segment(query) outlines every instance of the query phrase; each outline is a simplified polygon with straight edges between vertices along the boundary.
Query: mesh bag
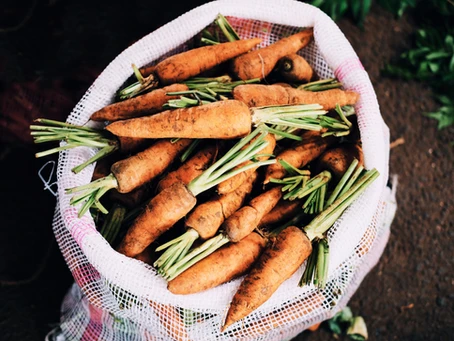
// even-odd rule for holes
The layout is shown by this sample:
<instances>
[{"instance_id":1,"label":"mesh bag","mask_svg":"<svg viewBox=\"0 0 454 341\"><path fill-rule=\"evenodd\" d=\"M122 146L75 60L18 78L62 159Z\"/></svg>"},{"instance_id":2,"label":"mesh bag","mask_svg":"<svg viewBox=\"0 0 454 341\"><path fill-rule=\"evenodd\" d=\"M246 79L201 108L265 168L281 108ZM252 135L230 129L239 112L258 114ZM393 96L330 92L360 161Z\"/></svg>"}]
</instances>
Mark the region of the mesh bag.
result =
<instances>
[{"instance_id":1,"label":"mesh bag","mask_svg":"<svg viewBox=\"0 0 454 341\"><path fill-rule=\"evenodd\" d=\"M295 33L303 27L314 27L314 41L300 52L306 58L319 78L336 77L344 84L344 88L358 91L361 96L356 108L363 147L365 166L368 170L375 167L381 175L345 212L329 231L330 261L328 282L324 290L320 290L313 286L298 287L298 282L304 270L304 265L274 293L271 298L251 314L221 334L220 329L230 301L242 279L237 279L201 293L183 296L170 293L166 287L166 281L149 265L116 252L98 232L91 216L87 213L79 220L77 208L69 204L70 195L65 194L64 189L89 183L94 169L94 164L75 176L70 169L93 156L96 150L83 147L60 152L58 166L58 196L53 227L61 251L75 280L63 302L60 326L64 337L70 340L280 340L292 338L311 325L329 318L345 306L366 274L378 262L388 239L390 226L396 207L393 193L387 185L388 173L389 131L381 116L375 93L368 76L348 41L332 20L317 8L307 4L291 0L263 1L221 1L207 3L188 12L146 36L125 50L110 63L95 81L69 115L67 122L75 124L85 124L93 112L112 102L116 91L131 74L131 63L141 66L152 64L168 55L188 49L193 38L213 22L218 13L225 15L241 38L262 37L262 46L269 45L284 36Z\"/></svg>"}]
</instances>

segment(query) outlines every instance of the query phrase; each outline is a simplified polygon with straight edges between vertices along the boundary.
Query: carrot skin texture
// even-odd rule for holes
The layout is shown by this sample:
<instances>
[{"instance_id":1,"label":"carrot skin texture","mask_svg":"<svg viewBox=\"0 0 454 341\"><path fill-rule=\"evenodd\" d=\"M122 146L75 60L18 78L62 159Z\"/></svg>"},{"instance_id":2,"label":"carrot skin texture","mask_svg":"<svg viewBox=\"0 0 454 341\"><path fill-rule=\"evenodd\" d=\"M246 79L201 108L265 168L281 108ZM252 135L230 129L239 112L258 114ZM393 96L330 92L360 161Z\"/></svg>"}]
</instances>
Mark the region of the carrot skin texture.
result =
<instances>
[{"instance_id":1,"label":"carrot skin texture","mask_svg":"<svg viewBox=\"0 0 454 341\"><path fill-rule=\"evenodd\" d=\"M245 84L237 86L233 90L233 98L243 102L249 107L256 107L281 104L281 105L292 104L320 104L326 110L331 110L336 108L337 103L340 107L347 105L354 105L359 99L359 94L353 91L337 89L332 89L316 92L297 89L289 87L284 87L279 85L249 84Z\"/></svg>"},{"instance_id":2,"label":"carrot skin texture","mask_svg":"<svg viewBox=\"0 0 454 341\"><path fill-rule=\"evenodd\" d=\"M308 257L312 251L312 247L311 243L304 232L295 226L290 226L280 232L274 241L270 241L266 248L252 268L245 277L240 285L231 302L226 319L221 331L223 331L232 324L248 315L267 301L283 282L292 276Z\"/></svg>"},{"instance_id":3,"label":"carrot skin texture","mask_svg":"<svg viewBox=\"0 0 454 341\"><path fill-rule=\"evenodd\" d=\"M161 85L166 85L181 82L191 77L195 76L239 55L243 54L250 50L261 42L261 38L251 38L232 42L228 42L210 46L205 46L189 50L169 57L157 64L153 72L158 78Z\"/></svg>"},{"instance_id":4,"label":"carrot skin texture","mask_svg":"<svg viewBox=\"0 0 454 341\"><path fill-rule=\"evenodd\" d=\"M135 257L143 251L161 235L174 225L177 221L184 217L196 204L196 198L189 191L183 183L175 183L170 187L165 189L159 193L150 200L141 214L136 218L118 247L117 251L129 257Z\"/></svg>"},{"instance_id":5,"label":"carrot skin texture","mask_svg":"<svg viewBox=\"0 0 454 341\"><path fill-rule=\"evenodd\" d=\"M303 205L303 200L280 200L276 206L267 214L260 220L259 227L263 226L267 226L281 222L286 219L290 219L290 218L295 216L298 211L301 210L301 206Z\"/></svg>"},{"instance_id":6,"label":"carrot skin texture","mask_svg":"<svg viewBox=\"0 0 454 341\"><path fill-rule=\"evenodd\" d=\"M335 137L331 136L322 137L320 132L316 131L305 131L302 136L303 140L296 143L292 146L280 152L276 157L278 161L274 164L266 166L264 184L268 184L271 178L282 179L287 173L285 169L281 164L278 160L283 160L297 168L302 168L314 160L326 150L330 146L337 142L339 140Z\"/></svg>"},{"instance_id":7,"label":"carrot skin texture","mask_svg":"<svg viewBox=\"0 0 454 341\"><path fill-rule=\"evenodd\" d=\"M253 198L248 204L242 207L234 213L224 222L223 227L229 238L233 242L237 242L239 241L251 233L258 225L263 216L273 209L273 208L282 197L281 185L270 189Z\"/></svg>"},{"instance_id":8,"label":"carrot skin texture","mask_svg":"<svg viewBox=\"0 0 454 341\"><path fill-rule=\"evenodd\" d=\"M354 158L359 161L359 165L364 165L364 160L363 153L360 144L346 143L334 147L327 150L316 159L314 167L320 171L325 170L329 170L333 174L336 179L340 179L346 171L350 165Z\"/></svg>"},{"instance_id":9,"label":"carrot skin texture","mask_svg":"<svg viewBox=\"0 0 454 341\"><path fill-rule=\"evenodd\" d=\"M174 143L169 140L159 140L151 146L143 151L136 154L126 159L118 161L111 166L111 171L117 180L118 184L117 190L121 193L127 193L142 185L163 173L179 154L191 143L191 139L181 139Z\"/></svg>"},{"instance_id":10,"label":"carrot skin texture","mask_svg":"<svg viewBox=\"0 0 454 341\"><path fill-rule=\"evenodd\" d=\"M200 238L204 240L214 237L223 222L242 206L245 198L251 191L254 183L257 177L257 172L254 172L243 184L234 191L224 195L218 196L213 199L199 205L190 213L186 220L185 224L186 228L191 228L197 231Z\"/></svg>"},{"instance_id":11,"label":"carrot skin texture","mask_svg":"<svg viewBox=\"0 0 454 341\"><path fill-rule=\"evenodd\" d=\"M217 149L215 145L207 146L199 151L191 158L177 169L167 174L164 178L160 180L157 186L157 192L159 192L165 188L170 187L173 183L178 182L182 182L187 185L191 181L201 174L209 165L213 160Z\"/></svg>"},{"instance_id":12,"label":"carrot skin texture","mask_svg":"<svg viewBox=\"0 0 454 341\"><path fill-rule=\"evenodd\" d=\"M146 138L208 138L231 139L243 137L250 133L252 121L250 110L244 103L234 100L225 100L187 108L180 108L172 110L167 110L158 114L114 122L108 125L105 129L118 136L122 136Z\"/></svg>"},{"instance_id":13,"label":"carrot skin texture","mask_svg":"<svg viewBox=\"0 0 454 341\"><path fill-rule=\"evenodd\" d=\"M256 169L253 168L246 171L240 173L224 181L217 185L217 194L223 195L231 192L238 188L243 182L247 180ZM264 140L268 142L268 145L258 152L257 154L273 154L276 144L275 134L267 134ZM253 162L249 160L237 166L236 168L240 168ZM267 160L270 156L263 156L256 158L260 161ZM250 142L252 143L255 139Z\"/></svg>"},{"instance_id":14,"label":"carrot skin texture","mask_svg":"<svg viewBox=\"0 0 454 341\"><path fill-rule=\"evenodd\" d=\"M285 81L292 82L307 82L311 80L313 76L313 69L305 59L300 55L296 53L293 53L283 57L278 61L277 68L278 73Z\"/></svg>"},{"instance_id":15,"label":"carrot skin texture","mask_svg":"<svg viewBox=\"0 0 454 341\"><path fill-rule=\"evenodd\" d=\"M291 53L295 53L307 45L313 39L313 29L309 28L287 37L283 38L272 44L267 46L244 54L235 58L232 63L232 73L238 78L242 80L247 80L255 78L265 78L273 69L276 65L279 59Z\"/></svg>"},{"instance_id":16,"label":"carrot skin texture","mask_svg":"<svg viewBox=\"0 0 454 341\"><path fill-rule=\"evenodd\" d=\"M172 280L168 282L168 287L169 291L175 294L183 295L196 293L207 290L227 282L244 274L250 269L252 265L258 258L266 244L265 238L254 232L237 243L229 243L205 258L201 260Z\"/></svg>"},{"instance_id":17,"label":"carrot skin texture","mask_svg":"<svg viewBox=\"0 0 454 341\"><path fill-rule=\"evenodd\" d=\"M158 89L152 91L126 100L110 104L93 113L90 118L95 121L115 121L123 119L127 119L141 116L154 114L158 112L163 111L162 106L170 99L175 99L180 97L179 95L173 96L166 95L167 92L185 91L189 89L186 84L173 84L168 86Z\"/></svg>"}]
</instances>

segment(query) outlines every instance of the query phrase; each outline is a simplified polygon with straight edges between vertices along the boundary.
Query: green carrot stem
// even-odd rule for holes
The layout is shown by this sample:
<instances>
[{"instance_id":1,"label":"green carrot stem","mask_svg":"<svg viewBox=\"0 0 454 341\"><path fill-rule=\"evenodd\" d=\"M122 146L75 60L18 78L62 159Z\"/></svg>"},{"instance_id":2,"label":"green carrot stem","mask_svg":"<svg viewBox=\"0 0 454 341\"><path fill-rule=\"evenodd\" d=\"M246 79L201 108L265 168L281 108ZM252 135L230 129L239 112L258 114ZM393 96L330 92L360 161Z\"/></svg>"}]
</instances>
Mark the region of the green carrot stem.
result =
<instances>
[{"instance_id":1,"label":"green carrot stem","mask_svg":"<svg viewBox=\"0 0 454 341\"><path fill-rule=\"evenodd\" d=\"M379 172L375 169L368 171L359 179L355 183L350 189L336 200L321 213L312 220L304 229L309 239L313 240L316 238L322 238L323 235L342 214L347 207L362 194L369 185L379 176Z\"/></svg>"},{"instance_id":2,"label":"green carrot stem","mask_svg":"<svg viewBox=\"0 0 454 341\"><path fill-rule=\"evenodd\" d=\"M171 268L167 270L166 275L166 279L169 281L173 279L181 273L202 259L206 257L218 249L225 244L229 242L229 240L224 234L220 234L216 236L207 240L201 245L194 249L178 262L174 264Z\"/></svg>"},{"instance_id":3,"label":"green carrot stem","mask_svg":"<svg viewBox=\"0 0 454 341\"><path fill-rule=\"evenodd\" d=\"M195 139L195 140L191 142L191 143L184 152L181 156L180 159L181 162L185 162L193 152L200 142L200 139Z\"/></svg>"},{"instance_id":4,"label":"green carrot stem","mask_svg":"<svg viewBox=\"0 0 454 341\"><path fill-rule=\"evenodd\" d=\"M362 172L363 172L364 168L362 165L358 165L357 167L347 182L342 189L339 195L340 196L341 196L347 192L355 182Z\"/></svg>"},{"instance_id":5,"label":"green carrot stem","mask_svg":"<svg viewBox=\"0 0 454 341\"><path fill-rule=\"evenodd\" d=\"M117 150L119 148L115 145L111 146L107 146L103 148L99 151L92 157L86 161L79 165L73 168L72 171L76 174L83 170L85 168L89 165L111 154Z\"/></svg>"},{"instance_id":6,"label":"green carrot stem","mask_svg":"<svg viewBox=\"0 0 454 341\"><path fill-rule=\"evenodd\" d=\"M299 128L293 128L291 131L287 130L286 132L287 126L280 126L272 127L264 125L264 130L268 131L268 132L273 134L276 135L276 139L279 140L283 138L287 138L292 139L298 141L302 141L302 137L291 133L293 131L299 130ZM283 128L279 129L277 129L281 127Z\"/></svg>"},{"instance_id":7,"label":"green carrot stem","mask_svg":"<svg viewBox=\"0 0 454 341\"><path fill-rule=\"evenodd\" d=\"M312 241L312 251L308 258L306 263L306 267L301 278L299 282L299 286L310 285L313 281L314 276L315 278L316 265L316 261L317 259L319 242L318 241L314 241L313 243Z\"/></svg>"},{"instance_id":8,"label":"green carrot stem","mask_svg":"<svg viewBox=\"0 0 454 341\"><path fill-rule=\"evenodd\" d=\"M38 118L33 121L35 122L50 126L59 127L74 128L78 130L82 130L90 132L99 132L99 130L97 129L88 127L80 126L64 122L42 118ZM38 129L42 126L32 126L30 126L35 128L33 129Z\"/></svg>"},{"instance_id":9,"label":"green carrot stem","mask_svg":"<svg viewBox=\"0 0 454 341\"><path fill-rule=\"evenodd\" d=\"M329 256L329 248L326 239L321 239L318 244L317 254L316 261L316 271L315 284L317 284L319 288L324 288L326 284L328 266Z\"/></svg>"},{"instance_id":10,"label":"green carrot stem","mask_svg":"<svg viewBox=\"0 0 454 341\"><path fill-rule=\"evenodd\" d=\"M225 36L230 42L238 40L240 40L240 38L236 31L233 28L228 21L222 14L218 14L217 18L216 18L215 22L219 27Z\"/></svg>"},{"instance_id":11,"label":"green carrot stem","mask_svg":"<svg viewBox=\"0 0 454 341\"><path fill-rule=\"evenodd\" d=\"M338 197L341 191L356 168L359 162L355 157L343 175L330 195L326 203L326 207L330 206Z\"/></svg>"},{"instance_id":12,"label":"green carrot stem","mask_svg":"<svg viewBox=\"0 0 454 341\"><path fill-rule=\"evenodd\" d=\"M335 109L337 113L338 113L344 123L349 127L353 126L352 125L352 123L348 120L343 111L341 107L337 104Z\"/></svg>"}]
</instances>

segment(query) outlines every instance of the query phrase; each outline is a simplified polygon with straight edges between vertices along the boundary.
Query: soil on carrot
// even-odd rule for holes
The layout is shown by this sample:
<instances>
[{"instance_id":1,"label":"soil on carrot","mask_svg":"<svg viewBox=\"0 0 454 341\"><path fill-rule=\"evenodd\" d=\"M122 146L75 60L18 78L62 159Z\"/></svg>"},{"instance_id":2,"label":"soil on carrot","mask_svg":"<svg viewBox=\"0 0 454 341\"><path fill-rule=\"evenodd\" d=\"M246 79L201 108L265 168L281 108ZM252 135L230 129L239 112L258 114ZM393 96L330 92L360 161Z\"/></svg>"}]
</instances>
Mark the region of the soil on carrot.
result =
<instances>
[{"instance_id":1,"label":"soil on carrot","mask_svg":"<svg viewBox=\"0 0 454 341\"><path fill-rule=\"evenodd\" d=\"M28 128L33 118L42 117L63 120L104 67L131 43L203 2L190 0L170 9L165 2L152 3L134 0L126 2L58 1L7 1L0 11L0 203L0 340L42 340L58 322L62 301L73 280L53 236L52 225L55 198L44 186L37 173L42 167L43 178L48 179L55 156L39 159L34 159L34 153L42 149L32 144ZM452 194L454 150L454 126L438 132L436 122L422 114L437 109L432 92L425 84L388 78L381 75L381 69L409 46L415 26L409 14L398 20L377 5L373 5L362 29L346 17L337 23L357 53L374 86L383 117L390 130L390 139L393 144L390 154L390 174L397 176L397 211L386 248L378 263L365 278L348 304L355 315L361 315L366 321L370 340L448 340L454 332L453 285L454 234L453 217L454 198ZM293 340L333 340L333 335L323 322L318 331L301 333Z\"/></svg>"}]
</instances>

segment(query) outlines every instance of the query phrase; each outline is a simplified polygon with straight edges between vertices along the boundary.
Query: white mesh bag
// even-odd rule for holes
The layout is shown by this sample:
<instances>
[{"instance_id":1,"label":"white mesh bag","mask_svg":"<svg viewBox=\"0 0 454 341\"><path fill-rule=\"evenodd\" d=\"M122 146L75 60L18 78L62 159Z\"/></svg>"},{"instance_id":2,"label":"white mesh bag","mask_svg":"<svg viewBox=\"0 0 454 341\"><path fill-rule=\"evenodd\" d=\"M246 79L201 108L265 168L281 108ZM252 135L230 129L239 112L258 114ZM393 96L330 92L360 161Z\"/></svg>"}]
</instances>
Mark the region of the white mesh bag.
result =
<instances>
[{"instance_id":1,"label":"white mesh bag","mask_svg":"<svg viewBox=\"0 0 454 341\"><path fill-rule=\"evenodd\" d=\"M367 74L350 44L334 22L320 10L310 5L292 0L234 0L230 1L220 0L207 3L188 12L144 37L118 55L103 71L69 115L67 122L75 124L85 124L93 112L112 102L117 90L131 74L131 62L140 67L187 48L189 41L213 21L219 13L227 17L241 38L261 37L265 46L304 27L314 27L314 41L301 52L320 78L337 77L346 88L359 92L361 97L355 108L357 113L363 148L366 169L376 168L381 175L345 212L329 231L330 258L329 279L325 289L319 290L314 286L299 287L298 282L304 269L304 265L272 295L270 299L251 314L221 334L220 329L231 299L242 279L237 279L201 293L183 296L170 293L167 289L165 280L149 265L115 252L97 230L89 213L78 219L77 208L69 204L70 197L64 189L90 183L94 168L94 164L76 175L71 172L72 168L94 155L95 150L83 147L61 152L58 164L58 197L53 227L61 251L75 280L62 305L61 323L62 335L69 340L282 340L292 338L310 326L331 317L346 305L364 277L379 259L388 239L390 226L396 207L394 195L386 185L388 177L389 131L381 116L375 93Z\"/></svg>"}]
</instances>

